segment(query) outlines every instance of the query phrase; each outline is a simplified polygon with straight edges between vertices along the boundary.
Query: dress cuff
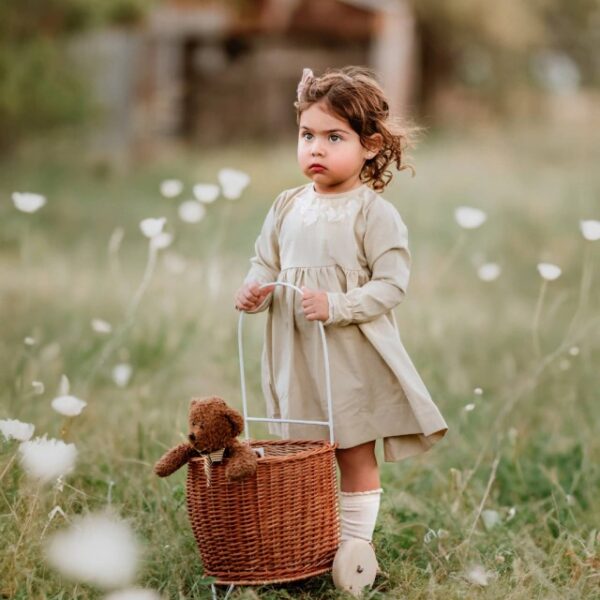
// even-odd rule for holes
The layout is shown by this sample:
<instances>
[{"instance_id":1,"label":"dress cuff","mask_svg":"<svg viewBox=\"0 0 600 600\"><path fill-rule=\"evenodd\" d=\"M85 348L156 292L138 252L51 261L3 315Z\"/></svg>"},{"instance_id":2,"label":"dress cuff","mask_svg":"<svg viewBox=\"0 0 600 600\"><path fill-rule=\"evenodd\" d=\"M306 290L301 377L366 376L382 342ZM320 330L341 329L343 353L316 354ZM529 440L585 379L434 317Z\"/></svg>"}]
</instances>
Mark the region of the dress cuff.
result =
<instances>
[{"instance_id":1,"label":"dress cuff","mask_svg":"<svg viewBox=\"0 0 600 600\"><path fill-rule=\"evenodd\" d=\"M325 326L334 324L335 325L342 325L352 323L352 316L349 302L345 294L337 292L327 292L329 308L329 318L322 324Z\"/></svg>"}]
</instances>

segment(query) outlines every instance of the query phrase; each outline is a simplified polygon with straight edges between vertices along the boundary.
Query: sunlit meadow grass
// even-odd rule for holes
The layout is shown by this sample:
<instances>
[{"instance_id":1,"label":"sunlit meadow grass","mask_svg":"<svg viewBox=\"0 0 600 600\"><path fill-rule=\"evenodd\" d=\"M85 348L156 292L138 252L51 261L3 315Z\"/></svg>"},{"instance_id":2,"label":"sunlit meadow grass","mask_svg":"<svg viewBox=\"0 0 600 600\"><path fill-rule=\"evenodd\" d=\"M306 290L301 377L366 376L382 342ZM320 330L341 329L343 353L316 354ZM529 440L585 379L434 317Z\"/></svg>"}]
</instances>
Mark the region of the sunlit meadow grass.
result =
<instances>
[{"instance_id":1,"label":"sunlit meadow grass","mask_svg":"<svg viewBox=\"0 0 600 600\"><path fill-rule=\"evenodd\" d=\"M418 176L400 173L385 194L398 208L408 226L413 262L409 295L396 311L403 342L450 426L448 436L427 454L397 464L381 463L384 492L375 541L382 571L367 598L519 598L569 599L598 597L600 581L600 444L597 427L599 417L600 301L597 266L600 244L582 239L578 220L600 218L600 148L587 133L543 128L536 130L513 128L497 133L432 134L411 156ZM131 524L147 549L136 583L175 599L210 597L185 510L185 469L162 481L151 472L153 463L185 434L189 398L217 393L240 409L236 336L237 316L232 297L246 271L253 243L268 208L280 189L303 184L292 145L272 148L241 147L167 158L122 175L48 154L0 165L1 417L35 423L37 435L59 438L66 419L50 408L64 373L69 379L71 393L89 403L65 433L79 451L77 466L61 486L38 487L27 479L17 461L17 442L0 440L0 598L101 598L100 590L64 580L43 561L44 540L67 523L57 507L69 518L110 505ZM245 170L253 179L240 200L218 199L199 224L183 223L176 209L196 182L215 182L218 169L227 166ZM327 575L296 584L235 589L232 598L342 598ZM164 215L175 242L162 251L134 311L125 316L143 279L149 249L138 222ZM247 370L254 414L263 414L258 373L264 314L245 319ZM9 198L14 190L46 194L48 204L32 215L17 211ZM485 210L487 221L475 230L462 230L454 220L454 209L462 204ZM175 200L161 197L160 182L173 176L185 182L185 193ZM110 373L118 362L132 365L132 376L125 388L116 385ZM544 283L535 266L540 262L556 263L563 271L557 280ZM496 261L502 269L498 279L486 283L477 277L478 265ZM94 317L111 322L113 333L98 334L89 325ZM174 252L185 260L185 270L176 272L165 259ZM474 565L483 570L487 585L474 584L468 572ZM35 395L32 381L43 381L45 392ZM252 425L253 438L267 435L260 425Z\"/></svg>"}]
</instances>

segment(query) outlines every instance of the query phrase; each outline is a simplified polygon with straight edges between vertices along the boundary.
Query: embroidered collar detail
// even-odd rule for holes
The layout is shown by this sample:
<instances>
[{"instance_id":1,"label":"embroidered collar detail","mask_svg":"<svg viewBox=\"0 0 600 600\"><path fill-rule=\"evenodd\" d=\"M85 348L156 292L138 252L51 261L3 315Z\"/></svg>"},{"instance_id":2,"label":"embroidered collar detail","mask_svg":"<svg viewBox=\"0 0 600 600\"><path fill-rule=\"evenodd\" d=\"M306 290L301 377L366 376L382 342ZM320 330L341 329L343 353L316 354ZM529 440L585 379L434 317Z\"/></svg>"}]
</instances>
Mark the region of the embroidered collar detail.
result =
<instances>
[{"instance_id":1,"label":"embroidered collar detail","mask_svg":"<svg viewBox=\"0 0 600 600\"><path fill-rule=\"evenodd\" d=\"M360 207L360 203L358 199L364 190L362 187L346 193L338 194L332 194L330 200L325 195L317 194L310 185L307 190L298 201L298 207L304 223L310 225L319 221L338 222L346 219L355 216Z\"/></svg>"}]
</instances>

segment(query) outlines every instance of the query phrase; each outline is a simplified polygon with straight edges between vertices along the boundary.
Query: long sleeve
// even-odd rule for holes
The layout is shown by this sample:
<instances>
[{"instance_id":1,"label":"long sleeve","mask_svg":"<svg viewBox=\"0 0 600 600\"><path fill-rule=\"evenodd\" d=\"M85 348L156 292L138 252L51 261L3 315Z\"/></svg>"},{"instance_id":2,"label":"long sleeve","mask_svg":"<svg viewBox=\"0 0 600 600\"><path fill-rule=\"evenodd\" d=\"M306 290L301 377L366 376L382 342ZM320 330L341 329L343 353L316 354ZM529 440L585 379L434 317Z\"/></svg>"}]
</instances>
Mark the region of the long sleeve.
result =
<instances>
[{"instance_id":1,"label":"long sleeve","mask_svg":"<svg viewBox=\"0 0 600 600\"><path fill-rule=\"evenodd\" d=\"M254 280L261 283L271 282L276 280L280 271L279 244L278 240L277 211L282 195L280 194L271 207L266 217L259 235L255 243L255 254L250 260L251 266L244 280L244 284ZM253 310L245 312L252 313L256 313L266 310L269 306L271 302L273 294L271 292L258 307Z\"/></svg>"},{"instance_id":2,"label":"long sleeve","mask_svg":"<svg viewBox=\"0 0 600 600\"><path fill-rule=\"evenodd\" d=\"M370 321L390 311L404 299L407 289L410 275L411 255L408 246L408 231L399 213L391 203L384 201L373 203L367 214L364 241L365 254L371 275L370 281L346 293L328 292L329 310L329 317L324 325L345 325Z\"/></svg>"}]
</instances>

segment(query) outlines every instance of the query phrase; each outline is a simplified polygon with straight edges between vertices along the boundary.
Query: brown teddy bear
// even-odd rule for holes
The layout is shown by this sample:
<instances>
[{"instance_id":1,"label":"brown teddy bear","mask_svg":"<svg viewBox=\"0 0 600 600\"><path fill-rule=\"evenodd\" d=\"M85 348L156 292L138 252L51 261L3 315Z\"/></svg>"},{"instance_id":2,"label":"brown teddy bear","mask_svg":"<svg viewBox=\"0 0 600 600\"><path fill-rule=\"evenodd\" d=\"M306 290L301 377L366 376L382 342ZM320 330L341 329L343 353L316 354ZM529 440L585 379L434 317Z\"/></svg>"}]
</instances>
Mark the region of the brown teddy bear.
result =
<instances>
[{"instance_id":1,"label":"brown teddy bear","mask_svg":"<svg viewBox=\"0 0 600 600\"><path fill-rule=\"evenodd\" d=\"M237 481L255 474L257 466L257 456L250 446L242 443L236 439L243 429L244 423L242 414L228 406L222 398L214 396L206 398L193 398L190 403L189 418L190 432L188 436L190 442L180 444L165 453L155 465L154 470L158 476L165 477L176 471L195 456L202 455L207 456L209 465L221 458L226 458L225 475L229 481Z\"/></svg>"}]
</instances>

